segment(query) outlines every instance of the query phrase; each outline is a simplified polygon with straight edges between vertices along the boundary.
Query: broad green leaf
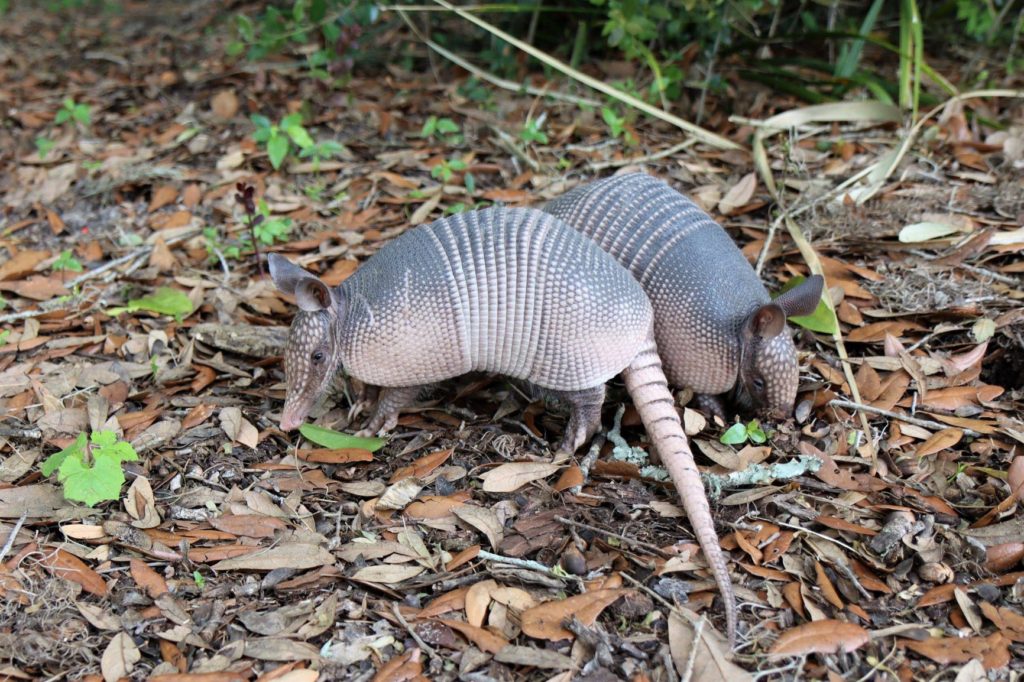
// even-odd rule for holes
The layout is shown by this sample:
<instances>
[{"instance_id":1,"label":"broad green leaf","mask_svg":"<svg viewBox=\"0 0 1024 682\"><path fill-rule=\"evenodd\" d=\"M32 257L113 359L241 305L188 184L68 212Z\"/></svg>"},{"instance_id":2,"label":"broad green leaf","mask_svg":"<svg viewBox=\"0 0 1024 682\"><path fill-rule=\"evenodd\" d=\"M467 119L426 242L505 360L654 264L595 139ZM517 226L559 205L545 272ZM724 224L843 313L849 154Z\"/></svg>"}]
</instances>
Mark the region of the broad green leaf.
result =
<instances>
[{"instance_id":1,"label":"broad green leaf","mask_svg":"<svg viewBox=\"0 0 1024 682\"><path fill-rule=\"evenodd\" d=\"M91 507L99 502L118 499L125 477L119 461L115 458L95 456L93 466L86 466L81 458L69 457L61 465L58 478L64 487L64 495L66 499L82 502Z\"/></svg>"},{"instance_id":2,"label":"broad green leaf","mask_svg":"<svg viewBox=\"0 0 1024 682\"><path fill-rule=\"evenodd\" d=\"M838 329L838 324L834 314L824 300L820 300L814 312L805 316L793 316L786 319L799 326L812 331L827 334L834 334ZM796 286L806 279L801 276L794 276L774 297L780 295Z\"/></svg>"},{"instance_id":3,"label":"broad green leaf","mask_svg":"<svg viewBox=\"0 0 1024 682\"><path fill-rule=\"evenodd\" d=\"M285 130L298 147L305 149L313 147L314 143L306 130L300 125L298 125L285 127Z\"/></svg>"},{"instance_id":4,"label":"broad green leaf","mask_svg":"<svg viewBox=\"0 0 1024 682\"><path fill-rule=\"evenodd\" d=\"M48 477L59 468L68 456L72 455L76 456L80 459L83 457L87 440L87 435L83 432L77 437L75 441L66 448L57 453L53 454L44 461L40 468L43 475Z\"/></svg>"},{"instance_id":5,"label":"broad green leaf","mask_svg":"<svg viewBox=\"0 0 1024 682\"><path fill-rule=\"evenodd\" d=\"M177 289L169 287L160 287L151 295L138 299L129 300L129 310L133 312L137 310L145 310L161 314L171 315L176 317L179 321L193 312L193 304L185 293Z\"/></svg>"},{"instance_id":6,"label":"broad green leaf","mask_svg":"<svg viewBox=\"0 0 1024 682\"><path fill-rule=\"evenodd\" d=\"M437 128L440 132L448 134L459 132L459 127L453 120L446 118L441 118L437 123Z\"/></svg>"},{"instance_id":7,"label":"broad green leaf","mask_svg":"<svg viewBox=\"0 0 1024 682\"><path fill-rule=\"evenodd\" d=\"M257 127L263 129L269 129L271 126L271 121L267 117L260 114L252 114L250 118Z\"/></svg>"},{"instance_id":8,"label":"broad green leaf","mask_svg":"<svg viewBox=\"0 0 1024 682\"><path fill-rule=\"evenodd\" d=\"M366 438L354 436L311 424L303 424L299 429L302 436L315 443L325 448L338 449L356 448L365 449L373 452L380 449L387 441L382 438Z\"/></svg>"},{"instance_id":9,"label":"broad green leaf","mask_svg":"<svg viewBox=\"0 0 1024 682\"><path fill-rule=\"evenodd\" d=\"M720 438L720 443L732 445L740 444L746 441L748 433L746 425L742 423L736 423L727 430Z\"/></svg>"},{"instance_id":10,"label":"broad green leaf","mask_svg":"<svg viewBox=\"0 0 1024 682\"><path fill-rule=\"evenodd\" d=\"M109 458L119 464L124 461L135 461L139 458L132 445L126 441L119 441L115 432L108 430L102 430L91 434L91 441L94 446L92 452L94 459Z\"/></svg>"},{"instance_id":11,"label":"broad green leaf","mask_svg":"<svg viewBox=\"0 0 1024 682\"><path fill-rule=\"evenodd\" d=\"M268 154L274 170L279 169L283 161L287 154L290 145L288 137L281 135L272 136L267 145Z\"/></svg>"}]
</instances>

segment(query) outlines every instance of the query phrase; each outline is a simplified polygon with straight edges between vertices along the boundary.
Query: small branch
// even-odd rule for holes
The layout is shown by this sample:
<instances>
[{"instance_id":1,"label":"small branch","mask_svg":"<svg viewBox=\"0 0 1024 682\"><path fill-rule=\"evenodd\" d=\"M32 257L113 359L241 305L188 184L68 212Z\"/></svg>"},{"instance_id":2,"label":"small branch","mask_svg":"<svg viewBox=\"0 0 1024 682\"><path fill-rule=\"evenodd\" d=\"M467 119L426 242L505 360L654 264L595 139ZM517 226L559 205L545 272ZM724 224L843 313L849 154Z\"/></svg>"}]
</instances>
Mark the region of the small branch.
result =
<instances>
[{"instance_id":1,"label":"small branch","mask_svg":"<svg viewBox=\"0 0 1024 682\"><path fill-rule=\"evenodd\" d=\"M628 544L648 550L655 553L659 556L665 558L671 558L672 555L666 552L659 547L612 531L562 517L555 517L555 520L566 525L585 529L603 535L613 537Z\"/></svg>"},{"instance_id":2,"label":"small branch","mask_svg":"<svg viewBox=\"0 0 1024 682\"><path fill-rule=\"evenodd\" d=\"M2 549L0 549L0 564L12 548L17 536L27 517L27 511L23 513L15 524L9 536Z\"/></svg>"},{"instance_id":3,"label":"small branch","mask_svg":"<svg viewBox=\"0 0 1024 682\"><path fill-rule=\"evenodd\" d=\"M679 152L687 149L695 144L697 138L690 138L667 149L662 150L658 152L643 156L595 163L588 163L588 168L593 171L622 167L627 165L642 164L671 156Z\"/></svg>"},{"instance_id":4,"label":"small branch","mask_svg":"<svg viewBox=\"0 0 1024 682\"><path fill-rule=\"evenodd\" d=\"M845 408L874 414L898 420L924 428L933 429L942 429L951 428L951 425L931 420L923 419L859 403L836 398L827 403L832 406ZM981 433L968 428L957 427L962 429L965 434L972 437L979 437L985 435Z\"/></svg>"},{"instance_id":5,"label":"small branch","mask_svg":"<svg viewBox=\"0 0 1024 682\"><path fill-rule=\"evenodd\" d=\"M808 472L816 472L820 469L822 462L819 458L812 456L801 456L791 460L768 465L762 464L751 464L741 471L734 471L727 474L700 474L707 487L709 500L716 498L721 495L722 490L747 485L765 484L777 480L793 479Z\"/></svg>"},{"instance_id":6,"label":"small branch","mask_svg":"<svg viewBox=\"0 0 1024 682\"><path fill-rule=\"evenodd\" d=\"M544 564L535 561L504 556L492 553L481 549L476 556L482 559L506 564L543 573L559 579L567 580L582 581L580 577L563 572L558 571Z\"/></svg>"},{"instance_id":7,"label":"small branch","mask_svg":"<svg viewBox=\"0 0 1024 682\"><path fill-rule=\"evenodd\" d=\"M596 461L602 447L606 441L602 435L598 434L593 439L590 449L579 465L583 477L583 481L579 486L574 486L569 490L572 494L577 495L581 492L583 485L588 481L590 469Z\"/></svg>"},{"instance_id":8,"label":"small branch","mask_svg":"<svg viewBox=\"0 0 1024 682\"><path fill-rule=\"evenodd\" d=\"M423 640L401 614L398 603L392 603L392 613L421 649L428 654L431 658L444 661L434 649Z\"/></svg>"}]
</instances>

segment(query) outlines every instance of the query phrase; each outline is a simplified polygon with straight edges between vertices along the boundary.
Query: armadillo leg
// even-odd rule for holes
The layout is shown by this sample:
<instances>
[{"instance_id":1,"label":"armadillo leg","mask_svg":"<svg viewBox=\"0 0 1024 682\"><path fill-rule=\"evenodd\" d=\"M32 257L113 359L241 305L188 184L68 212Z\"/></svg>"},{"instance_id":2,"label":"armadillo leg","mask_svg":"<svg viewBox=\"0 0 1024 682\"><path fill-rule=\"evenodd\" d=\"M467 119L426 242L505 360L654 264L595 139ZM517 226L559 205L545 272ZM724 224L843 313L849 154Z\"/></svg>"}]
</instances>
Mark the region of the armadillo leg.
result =
<instances>
[{"instance_id":1,"label":"armadillo leg","mask_svg":"<svg viewBox=\"0 0 1024 682\"><path fill-rule=\"evenodd\" d=\"M696 394L695 398L697 407L710 416L719 418L724 422L728 421L724 402L720 396L711 394Z\"/></svg>"},{"instance_id":2,"label":"armadillo leg","mask_svg":"<svg viewBox=\"0 0 1024 682\"><path fill-rule=\"evenodd\" d=\"M623 374L625 383L653 445L659 452L662 464L669 473L717 584L725 606L730 648L736 643L737 607L725 559L720 547L706 495L678 414L675 409L673 397L668 389L661 363L652 337Z\"/></svg>"},{"instance_id":3,"label":"armadillo leg","mask_svg":"<svg viewBox=\"0 0 1024 682\"><path fill-rule=\"evenodd\" d=\"M568 403L570 407L570 415L563 438L558 447L558 453L572 454L595 434L601 428L601 410L605 397L605 384L596 387L575 391L565 391L553 392L556 396Z\"/></svg>"},{"instance_id":4,"label":"armadillo leg","mask_svg":"<svg viewBox=\"0 0 1024 682\"><path fill-rule=\"evenodd\" d=\"M381 389L377 405L373 415L365 428L355 434L363 437L386 433L394 429L397 424L398 417L400 410L414 403L426 386L411 386L409 387L385 387Z\"/></svg>"}]
</instances>

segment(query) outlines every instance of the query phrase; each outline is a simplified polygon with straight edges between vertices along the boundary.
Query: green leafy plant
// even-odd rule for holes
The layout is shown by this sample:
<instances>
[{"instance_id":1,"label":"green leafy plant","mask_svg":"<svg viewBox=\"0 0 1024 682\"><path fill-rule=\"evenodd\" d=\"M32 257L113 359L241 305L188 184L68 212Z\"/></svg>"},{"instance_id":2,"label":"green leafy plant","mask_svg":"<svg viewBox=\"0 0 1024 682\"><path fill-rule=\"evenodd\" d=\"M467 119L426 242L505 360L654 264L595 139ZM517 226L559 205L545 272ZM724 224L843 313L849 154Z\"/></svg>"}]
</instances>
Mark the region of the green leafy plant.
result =
<instances>
[{"instance_id":1,"label":"green leafy plant","mask_svg":"<svg viewBox=\"0 0 1024 682\"><path fill-rule=\"evenodd\" d=\"M237 260L240 256L240 246L223 242L219 231L216 227L208 226L203 229L202 233L204 240L204 245L207 253L208 261L213 262L219 259L218 253L226 259L231 260Z\"/></svg>"},{"instance_id":2,"label":"green leafy plant","mask_svg":"<svg viewBox=\"0 0 1024 682\"><path fill-rule=\"evenodd\" d=\"M0 330L0 345L5 345L11 333L11 330Z\"/></svg>"},{"instance_id":3,"label":"green leafy plant","mask_svg":"<svg viewBox=\"0 0 1024 682\"><path fill-rule=\"evenodd\" d=\"M61 125L69 121L74 121L88 127L91 122L91 111L88 105L81 103L76 103L72 97L67 97L63 100L61 109L56 114L54 121L57 125Z\"/></svg>"},{"instance_id":4,"label":"green leafy plant","mask_svg":"<svg viewBox=\"0 0 1024 682\"><path fill-rule=\"evenodd\" d=\"M302 124L302 116L299 112L284 116L279 124L274 124L265 116L258 114L252 114L251 119L256 126L256 130L253 136L253 140L264 145L272 165L275 170L279 169L291 149L292 143L302 150L315 146L314 142Z\"/></svg>"},{"instance_id":5,"label":"green leafy plant","mask_svg":"<svg viewBox=\"0 0 1024 682\"><path fill-rule=\"evenodd\" d=\"M527 143L532 143L549 144L548 136L540 128L543 122L539 119L528 119L521 130L519 134L520 139Z\"/></svg>"},{"instance_id":6,"label":"green leafy plant","mask_svg":"<svg viewBox=\"0 0 1024 682\"><path fill-rule=\"evenodd\" d=\"M438 179L445 183L451 180L456 172L463 171L467 168L467 164L462 160L458 158L443 160L431 169L431 177Z\"/></svg>"},{"instance_id":7,"label":"green leafy plant","mask_svg":"<svg viewBox=\"0 0 1024 682\"><path fill-rule=\"evenodd\" d=\"M195 584L199 589L203 589L206 585L206 581L205 577L201 574L199 570L194 570L192 574L193 579Z\"/></svg>"},{"instance_id":8,"label":"green leafy plant","mask_svg":"<svg viewBox=\"0 0 1024 682\"><path fill-rule=\"evenodd\" d=\"M753 420L745 424L741 422L737 422L724 432L720 438L720 442L724 444L733 445L741 444L747 441L757 444L761 444L767 441L768 436L761 427L758 420Z\"/></svg>"},{"instance_id":9,"label":"green leafy plant","mask_svg":"<svg viewBox=\"0 0 1024 682\"><path fill-rule=\"evenodd\" d=\"M254 235L259 242L267 245L271 245L278 241L285 241L292 228L292 219L285 217L271 217L269 208L264 200L260 199L257 204L257 219L252 227Z\"/></svg>"},{"instance_id":10,"label":"green leafy plant","mask_svg":"<svg viewBox=\"0 0 1024 682\"><path fill-rule=\"evenodd\" d=\"M130 443L118 440L115 431L104 430L92 433L89 438L82 432L71 445L46 459L40 467L43 475L48 477L56 471L66 499L82 502L91 507L100 502L118 499L125 477L121 466L123 461L134 461L139 458Z\"/></svg>"},{"instance_id":11,"label":"green leafy plant","mask_svg":"<svg viewBox=\"0 0 1024 682\"><path fill-rule=\"evenodd\" d=\"M310 424L304 424L299 427L300 434L307 439L316 444L326 448L336 449L359 448L373 452L380 449L386 443L386 439L380 438L371 438L359 437L343 433L330 429Z\"/></svg>"},{"instance_id":12,"label":"green leafy plant","mask_svg":"<svg viewBox=\"0 0 1024 682\"><path fill-rule=\"evenodd\" d=\"M43 136L37 136L34 141L37 152L40 158L45 158L55 145L55 141Z\"/></svg>"},{"instance_id":13,"label":"green leafy plant","mask_svg":"<svg viewBox=\"0 0 1024 682\"><path fill-rule=\"evenodd\" d=\"M316 166L323 160L329 159L342 154L345 150L344 145L332 140L323 140L315 143L311 146L302 148L298 157L305 159L311 159Z\"/></svg>"},{"instance_id":14,"label":"green leafy plant","mask_svg":"<svg viewBox=\"0 0 1024 682\"><path fill-rule=\"evenodd\" d=\"M81 262L75 258L71 250L63 250L58 258L51 264L51 269L56 272L62 272L66 271L77 272L82 272L84 268Z\"/></svg>"},{"instance_id":15,"label":"green leafy plant","mask_svg":"<svg viewBox=\"0 0 1024 682\"><path fill-rule=\"evenodd\" d=\"M626 118L617 114L613 108L605 106L601 108L602 117L609 128L610 135L614 138L622 138L625 143L631 145L637 143L632 134L626 128Z\"/></svg>"},{"instance_id":16,"label":"green leafy plant","mask_svg":"<svg viewBox=\"0 0 1024 682\"><path fill-rule=\"evenodd\" d=\"M436 138L448 144L458 144L462 142L462 137L460 128L452 119L444 117L438 118L437 116L431 115L424 124L420 132L420 137L425 138Z\"/></svg>"}]
</instances>

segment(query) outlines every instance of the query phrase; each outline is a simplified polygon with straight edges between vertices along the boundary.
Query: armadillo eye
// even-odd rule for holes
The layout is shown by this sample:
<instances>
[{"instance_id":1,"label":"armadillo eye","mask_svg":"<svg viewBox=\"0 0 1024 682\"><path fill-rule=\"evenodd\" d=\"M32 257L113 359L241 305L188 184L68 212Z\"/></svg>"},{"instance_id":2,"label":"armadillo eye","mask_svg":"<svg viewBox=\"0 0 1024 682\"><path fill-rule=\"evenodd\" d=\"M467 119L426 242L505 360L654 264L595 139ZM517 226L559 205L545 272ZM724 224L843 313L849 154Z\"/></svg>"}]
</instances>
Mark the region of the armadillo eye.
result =
<instances>
[{"instance_id":1,"label":"armadillo eye","mask_svg":"<svg viewBox=\"0 0 1024 682\"><path fill-rule=\"evenodd\" d=\"M312 355L312 359L315 363L319 363L323 361L324 357L323 351L317 350Z\"/></svg>"},{"instance_id":2,"label":"armadillo eye","mask_svg":"<svg viewBox=\"0 0 1024 682\"><path fill-rule=\"evenodd\" d=\"M760 393L764 391L765 387L765 381L760 377L755 377L753 380L753 386L756 392Z\"/></svg>"}]
</instances>

